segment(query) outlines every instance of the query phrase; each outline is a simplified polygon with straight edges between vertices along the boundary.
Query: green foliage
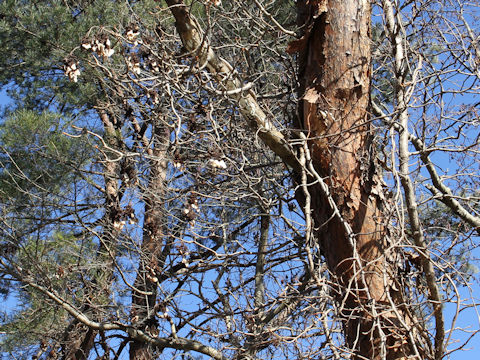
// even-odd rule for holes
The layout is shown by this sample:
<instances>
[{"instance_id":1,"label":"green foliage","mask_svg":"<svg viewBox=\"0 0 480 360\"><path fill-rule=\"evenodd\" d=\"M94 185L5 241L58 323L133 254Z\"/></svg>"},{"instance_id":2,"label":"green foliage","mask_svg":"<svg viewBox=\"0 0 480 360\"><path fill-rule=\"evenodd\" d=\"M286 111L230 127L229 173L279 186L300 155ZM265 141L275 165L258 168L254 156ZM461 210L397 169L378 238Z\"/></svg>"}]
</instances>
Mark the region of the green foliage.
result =
<instances>
[{"instance_id":1,"label":"green foliage","mask_svg":"<svg viewBox=\"0 0 480 360\"><path fill-rule=\"evenodd\" d=\"M1 148L0 159L1 170L0 175L0 198L4 204L12 201L17 202L23 202L41 193L58 194L60 188L69 182L73 176L72 165L80 165L87 160L87 154L82 142L76 139L68 137L61 133L67 124L62 119L60 115L46 111L40 114L30 110L17 110L0 126L0 144Z\"/></svg>"},{"instance_id":2,"label":"green foliage","mask_svg":"<svg viewBox=\"0 0 480 360\"><path fill-rule=\"evenodd\" d=\"M86 262L96 257L96 244L67 235L68 227L60 224L50 227L48 219L64 215L77 201L77 196L83 199L86 194L72 194L79 181L90 180L77 177L77 170L91 162L93 147L79 138L66 137L63 132L71 132L70 125L72 119L85 125L87 113L105 97L106 93L97 79L104 77L89 66L90 54L81 50L81 40L89 31L100 32L104 29L121 29L132 20L133 8L137 16L146 16L159 4L151 0L136 2L101 0L54 0L36 1L0 0L0 85L9 88L8 94L15 102L8 107L17 110L7 112L0 124L0 207L5 221L0 227L0 255L8 263L37 275L40 283L47 281L46 285L53 286L70 300L84 303L84 281L96 281L100 287L102 272ZM26 350L39 344L41 339L58 336L65 325L66 314L55 306L47 306L36 291L14 285L6 274L1 274L0 287L3 295L16 296L17 311L2 320L1 332L5 332L0 345L3 351ZM81 67L82 75L77 83L71 82L64 72L64 58L73 55ZM117 53L109 62L123 62L121 51ZM99 295L95 302L105 302L108 297ZM13 286L17 292L10 291Z\"/></svg>"},{"instance_id":3,"label":"green foliage","mask_svg":"<svg viewBox=\"0 0 480 360\"><path fill-rule=\"evenodd\" d=\"M98 102L98 98L102 95L101 88L97 82L86 82L71 83L62 70L63 60L73 52L75 56L80 58L85 55L81 53L80 44L81 40L91 28L121 28L131 20L132 8L140 15L145 14L156 6L153 0L131 3L124 1L98 0L94 1L65 1L59 0L31 1L7 0L0 2L0 46L3 50L0 54L0 85L15 84L15 88L10 89L9 95L16 100L18 107L32 109L39 111L55 105L61 107L62 111L88 109ZM83 76L88 76L88 70Z\"/></svg>"},{"instance_id":4,"label":"green foliage","mask_svg":"<svg viewBox=\"0 0 480 360\"><path fill-rule=\"evenodd\" d=\"M85 300L81 293L82 282L89 276L89 272L93 270L88 261L95 256L95 245L90 239L80 241L70 234L55 231L50 237L40 240L31 237L16 253L16 263L26 271L34 274L38 279L38 283L46 283L65 299L81 306ZM0 333L6 334L0 341L0 347L5 351L14 351L18 349L27 349L31 346L37 345L45 338L54 334L61 334L67 320L67 313L53 304L46 306L44 295L30 287L19 287L15 295L17 304L16 311L7 316L0 326Z\"/></svg>"},{"instance_id":5,"label":"green foliage","mask_svg":"<svg viewBox=\"0 0 480 360\"><path fill-rule=\"evenodd\" d=\"M438 257L437 261L444 261L447 267L450 264L456 264L455 268L450 274L451 279L456 280L458 285L463 285L466 279L470 279L479 271L472 253L472 247L469 240L472 230L469 225L457 218L453 212L447 206L437 201L432 203L422 209L421 215L425 228L425 237L430 241L432 253L438 252ZM466 193L462 195L468 197Z\"/></svg>"},{"instance_id":6,"label":"green foliage","mask_svg":"<svg viewBox=\"0 0 480 360\"><path fill-rule=\"evenodd\" d=\"M31 357L46 338L50 349L69 350L74 333L67 334L72 317L32 284L66 300L94 321L128 323L140 329L162 331L162 336L170 336L173 322L180 328L178 334L207 341L228 342L230 323L236 324L235 334L257 333L255 316L286 306L272 323L275 328L293 328L289 339L309 332L300 329L310 300L316 315L324 312L317 305L327 300L323 290L301 289L306 308L275 303L290 295L304 268L302 228L300 215L284 215L294 191L284 180L287 172L249 130L223 88L212 80L221 75L199 70L195 54L182 52L171 14L164 2L124 0L0 0L0 86L9 87L14 102L0 123L0 292L15 298L15 310L0 320L0 348L22 358ZM234 67L240 83L251 83L260 105L283 130L297 115L298 106L295 58L285 53L285 46L293 37L279 30L253 2L227 1L220 7L197 0L185 0L212 49ZM422 226L434 260L446 268L454 263L462 264L451 278L462 284L462 277L476 272L465 237L470 230L441 204L423 210ZM374 72L372 97L387 108L395 106L396 80L393 74L391 46L380 23L373 25ZM295 3L290 0L261 2L283 27L295 32ZM422 48L429 63L436 63L443 48L417 40L407 56L413 66L417 61L414 53ZM258 249L257 218L267 211L271 222L269 251ZM256 272L263 273L265 306L250 305ZM411 272L420 298L427 292L421 268L412 266ZM94 44L103 38L108 40L109 55L92 49ZM220 170L207 165L217 157L223 157L230 165ZM125 28L137 24L139 32L133 40L127 38ZM118 345L117 334L109 332L100 342ZM66 63L75 65L79 77L69 78ZM258 271L260 253L266 256L268 265ZM133 56L138 57L138 72L131 71ZM156 312L169 304L170 317ZM97 110L102 112L105 127L99 126ZM433 309L429 309L417 317L430 318ZM233 349L244 341L232 338ZM242 357L240 353L226 352L227 357ZM316 356L283 356L290 359ZM323 329L312 323L315 333ZM407 72L403 81L412 79Z\"/></svg>"},{"instance_id":7,"label":"green foliage","mask_svg":"<svg viewBox=\"0 0 480 360\"><path fill-rule=\"evenodd\" d=\"M37 263L38 269L33 272L53 271L49 267L64 262L59 257L63 257L62 252L58 251L57 258L51 258L53 253L52 244L61 244L66 247L66 242L58 235L45 242L33 243L33 238L38 239L44 236L50 237L47 218L61 214L62 204L72 191L72 185L77 182L75 172L89 161L92 149L85 144L81 139L68 137L61 133L68 127L68 121L58 114L46 111L39 113L29 110L17 110L9 115L0 126L0 209L4 217L0 230L0 255L8 262L14 262L27 270ZM8 296L11 284L2 274L0 288L3 296ZM21 298L25 300L25 307L31 299L22 292ZM43 253L50 253L44 260L36 256ZM61 230L57 225L57 231Z\"/></svg>"}]
</instances>

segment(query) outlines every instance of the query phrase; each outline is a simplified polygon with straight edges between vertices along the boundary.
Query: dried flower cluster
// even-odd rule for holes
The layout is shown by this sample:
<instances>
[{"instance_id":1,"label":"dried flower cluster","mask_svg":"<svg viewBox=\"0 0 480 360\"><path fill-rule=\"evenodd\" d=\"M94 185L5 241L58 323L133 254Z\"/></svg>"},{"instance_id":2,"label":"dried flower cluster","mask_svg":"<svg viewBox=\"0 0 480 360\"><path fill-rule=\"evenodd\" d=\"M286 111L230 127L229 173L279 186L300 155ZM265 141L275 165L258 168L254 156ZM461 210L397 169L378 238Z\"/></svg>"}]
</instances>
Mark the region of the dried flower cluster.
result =
<instances>
[{"instance_id":1,"label":"dried flower cluster","mask_svg":"<svg viewBox=\"0 0 480 360\"><path fill-rule=\"evenodd\" d=\"M73 58L68 58L64 60L64 70L65 74L69 79L71 81L76 83L78 80L78 76L80 76L80 70L78 67L78 62Z\"/></svg>"},{"instance_id":2,"label":"dried flower cluster","mask_svg":"<svg viewBox=\"0 0 480 360\"><path fill-rule=\"evenodd\" d=\"M224 160L220 159L221 160L213 159L209 159L208 161L208 165L213 168L216 169L226 169L227 167L227 166Z\"/></svg>"},{"instance_id":3,"label":"dried flower cluster","mask_svg":"<svg viewBox=\"0 0 480 360\"><path fill-rule=\"evenodd\" d=\"M127 223L127 222L132 225L137 223L139 221L138 220L135 215L135 211L131 205L127 205L124 209L118 209L114 211L113 210L114 215L113 228L118 231L121 231Z\"/></svg>"},{"instance_id":4,"label":"dried flower cluster","mask_svg":"<svg viewBox=\"0 0 480 360\"><path fill-rule=\"evenodd\" d=\"M166 0L171 9L157 7L149 14L128 14L117 23L92 26L60 66L70 81L77 82L81 71L83 84L96 90L87 105L97 119L72 118L72 139L85 138L88 163L81 163L83 152L64 163L78 173L61 193L46 194L45 199L58 198L38 221L15 224L27 215L20 209L10 227L18 232L0 248L0 258L12 258L7 272L43 291L43 308L58 299L79 312L48 337L47 347L61 350L63 359L87 331L93 334L88 356L105 345L103 356L125 357L130 350L132 359L180 358L193 348L214 359L317 359L380 358L398 358L399 352L413 349L421 359L438 359L445 355L441 347L447 328L435 307L453 294L452 285L465 283L470 271L453 266L479 229L453 213L465 205L473 212L480 207L472 176L452 175L429 159L430 152L441 155L446 148L469 173L478 174L478 126L476 106L445 105L461 93L440 88L459 64L457 58L442 57L457 45L432 49L429 31L424 33L399 19L372 39L376 68L359 59L358 67L370 72L374 96L367 100L369 79L356 86L357 73L347 76L354 90L318 94L318 73L328 62L316 64L314 40L324 35L315 24L328 18L313 10L305 26L297 29L291 1L230 2L219 12L220 0L204 0L199 3ZM61 242L48 253L43 244L31 243L28 231L48 241L50 225L63 232ZM289 41L303 32L307 42L292 42L306 51L292 57L284 52ZM418 77L399 71L391 60L404 52L404 69L418 70ZM346 111L355 102L346 96L362 96L365 102L361 112ZM383 171L399 194L393 197L380 179ZM373 130L355 116L368 108L372 113L360 118L375 121ZM410 222L403 219L416 206L421 217ZM438 52L445 64L433 64L429 52ZM46 254L34 268L28 262L39 254ZM471 303L458 298L458 309L468 309ZM9 217L2 217L5 234L10 232ZM402 180L412 182L406 189L402 197ZM354 57L353 48L343 56L348 61ZM474 85L479 72L473 66L472 75ZM93 325L77 326L87 317ZM406 35L419 31L413 43ZM374 132L379 140L362 136ZM318 150L324 141L329 145L323 152ZM359 17L357 12L348 17L348 22ZM463 201L449 207L454 197ZM451 178L459 183L446 188ZM112 329L99 332L104 323ZM437 351L430 342L437 338ZM314 82L303 85L304 77ZM442 275L445 268L456 270ZM468 57L460 66L469 66Z\"/></svg>"},{"instance_id":5,"label":"dried flower cluster","mask_svg":"<svg viewBox=\"0 0 480 360\"><path fill-rule=\"evenodd\" d=\"M131 54L127 59L127 65L129 69L129 70L138 75L141 71L140 62L140 60L136 54Z\"/></svg>"},{"instance_id":6,"label":"dried flower cluster","mask_svg":"<svg viewBox=\"0 0 480 360\"><path fill-rule=\"evenodd\" d=\"M153 283L157 283L158 281L158 277L156 276L156 272L154 268L150 267L147 267L147 271L145 275L145 276L147 280Z\"/></svg>"},{"instance_id":7,"label":"dried flower cluster","mask_svg":"<svg viewBox=\"0 0 480 360\"><path fill-rule=\"evenodd\" d=\"M134 24L131 24L127 26L125 30L125 38L135 46L138 44L139 29L138 25Z\"/></svg>"},{"instance_id":8,"label":"dried flower cluster","mask_svg":"<svg viewBox=\"0 0 480 360\"><path fill-rule=\"evenodd\" d=\"M206 4L209 5L220 6L222 3L222 1L220 0L206 0Z\"/></svg>"},{"instance_id":9,"label":"dried flower cluster","mask_svg":"<svg viewBox=\"0 0 480 360\"><path fill-rule=\"evenodd\" d=\"M194 194L191 194L188 198L187 202L183 211L184 216L185 216L192 226L195 224L195 219L198 215L200 211L198 204L198 200Z\"/></svg>"},{"instance_id":10,"label":"dried flower cluster","mask_svg":"<svg viewBox=\"0 0 480 360\"><path fill-rule=\"evenodd\" d=\"M82 47L86 50L90 50L94 52L99 56L106 58L111 57L115 52L112 46L111 42L107 34L101 34L91 39L87 38L82 39Z\"/></svg>"}]
</instances>

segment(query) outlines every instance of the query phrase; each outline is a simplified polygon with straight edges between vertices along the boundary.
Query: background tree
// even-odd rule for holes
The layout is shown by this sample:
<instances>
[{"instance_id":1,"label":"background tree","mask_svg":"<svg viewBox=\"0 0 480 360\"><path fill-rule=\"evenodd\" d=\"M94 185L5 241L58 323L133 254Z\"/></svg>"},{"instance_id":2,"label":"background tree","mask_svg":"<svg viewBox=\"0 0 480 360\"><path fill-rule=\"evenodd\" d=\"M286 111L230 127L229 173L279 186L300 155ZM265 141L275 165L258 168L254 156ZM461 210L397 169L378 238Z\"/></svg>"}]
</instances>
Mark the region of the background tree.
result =
<instances>
[{"instance_id":1,"label":"background tree","mask_svg":"<svg viewBox=\"0 0 480 360\"><path fill-rule=\"evenodd\" d=\"M373 5L359 1L231 1L227 3L208 1L48 1L40 2L5 1L0 4L2 53L0 78L15 101L5 112L0 139L2 147L0 269L2 290L19 305L2 320L2 344L8 356L69 359L110 358L150 359L180 357L243 358L270 358L441 359L454 350L456 319L473 302L461 298L459 288L469 286L476 261L465 256L473 252L480 222L477 212L478 141L475 99L477 77L476 6L441 1L393 3L386 0ZM458 305L452 323L445 323L443 304ZM445 163L445 155L450 156L451 171L434 163ZM456 260L468 258L466 266L454 266Z\"/></svg>"}]
</instances>

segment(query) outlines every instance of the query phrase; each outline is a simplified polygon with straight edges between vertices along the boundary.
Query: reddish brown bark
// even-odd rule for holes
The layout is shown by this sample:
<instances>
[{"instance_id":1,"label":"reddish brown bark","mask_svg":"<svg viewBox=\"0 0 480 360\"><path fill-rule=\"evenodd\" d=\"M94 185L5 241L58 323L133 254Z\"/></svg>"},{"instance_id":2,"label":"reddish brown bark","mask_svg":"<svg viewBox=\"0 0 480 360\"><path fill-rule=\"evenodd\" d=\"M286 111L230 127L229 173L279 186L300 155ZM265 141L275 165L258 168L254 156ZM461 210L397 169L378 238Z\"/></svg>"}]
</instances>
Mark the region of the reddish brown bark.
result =
<instances>
[{"instance_id":1,"label":"reddish brown bark","mask_svg":"<svg viewBox=\"0 0 480 360\"><path fill-rule=\"evenodd\" d=\"M370 42L370 2L365 0L304 0L297 2L299 21L304 33L301 39L290 44L288 51L299 53L299 72L301 84L300 125L307 135L314 168L327 184L343 219L337 216L332 218L332 208L328 206L324 192L317 186L311 186L313 217L317 236L331 272L339 279L338 300L344 304L343 313L346 341L357 358L378 359L382 358L393 359L401 358L409 351L405 345L405 334L399 329L395 332L388 330L403 319L397 319L390 309L389 299L399 297L391 288L394 267L387 260L384 252L387 236L387 231L381 209L380 180L375 168L368 114L371 69ZM354 247L343 221L349 224L354 234ZM378 313L385 312L376 326L374 309ZM386 341L381 344L381 334Z\"/></svg>"},{"instance_id":2,"label":"reddish brown bark","mask_svg":"<svg viewBox=\"0 0 480 360\"><path fill-rule=\"evenodd\" d=\"M323 187L318 184L309 186L308 190L311 196L315 232L332 274L337 280L336 294L345 329L345 341L356 359L393 359L406 358L412 353L407 338L411 323L394 280L397 268L388 249L388 227L382 209L382 190L380 176L376 172L368 114L371 63L370 48L370 3L366 0L298 0L299 23L304 33L302 38L289 44L287 52L298 53L300 86L299 125L309 139L308 143L314 168L328 185L333 199L328 199ZM207 61L207 68L213 73L229 73L231 67L226 67L204 43L200 30L188 14L187 8L180 0L166 0L176 20L176 26L185 47ZM302 169L295 156L287 155L280 145L284 139L280 136L271 136L276 132L266 125L263 112L257 109L254 99L245 97L238 103L245 117L259 133L270 135L266 144L295 171L297 179L301 178ZM297 195L301 204L307 205L302 186ZM334 210L329 200L333 200L340 216L333 216ZM307 182L314 183L317 179L313 176Z\"/></svg>"}]
</instances>

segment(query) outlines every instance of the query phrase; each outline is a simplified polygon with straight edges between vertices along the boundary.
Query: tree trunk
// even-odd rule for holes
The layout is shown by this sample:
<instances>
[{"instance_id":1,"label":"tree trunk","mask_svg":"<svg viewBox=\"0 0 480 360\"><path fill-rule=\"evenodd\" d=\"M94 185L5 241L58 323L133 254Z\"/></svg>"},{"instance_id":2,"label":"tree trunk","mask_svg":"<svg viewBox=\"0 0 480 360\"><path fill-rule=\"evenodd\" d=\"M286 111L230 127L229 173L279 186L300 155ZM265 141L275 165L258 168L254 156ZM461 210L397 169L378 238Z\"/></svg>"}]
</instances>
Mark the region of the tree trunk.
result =
<instances>
[{"instance_id":1,"label":"tree trunk","mask_svg":"<svg viewBox=\"0 0 480 360\"><path fill-rule=\"evenodd\" d=\"M147 188L142 191L145 205L145 212L143 228L143 239L140 253L141 257L134 286L137 291L132 291L132 324L151 336L156 338L158 326L155 311L157 293L158 279L165 264L165 260L171 248L173 239L165 234L164 229L165 225L164 210L165 183L167 173L166 146L169 136L159 123L153 130L154 135L153 148L148 148L150 144L146 144L148 153L153 158L150 162L150 172ZM141 341L133 340L130 345L130 360L147 360L155 358L149 344ZM166 242L162 250L162 241Z\"/></svg>"},{"instance_id":2,"label":"tree trunk","mask_svg":"<svg viewBox=\"0 0 480 360\"><path fill-rule=\"evenodd\" d=\"M318 183L309 188L314 232L331 272L338 280L339 287L336 291L344 326L346 343L358 359L397 359L410 355L406 328L410 322L401 307L397 306L399 295L394 286L395 267L386 251L388 236L386 221L382 212L382 195L381 178L377 172L368 113L371 69L370 30L371 12L369 0L305 0L297 2L299 24L303 30L303 37L291 43L287 51L298 52L300 86L299 125L308 139L308 146L314 170L330 189L330 197ZM332 207L327 205L332 199L338 209L338 216L332 216ZM299 193L300 202L305 204L309 197ZM388 330L397 327L394 331Z\"/></svg>"},{"instance_id":3,"label":"tree trunk","mask_svg":"<svg viewBox=\"0 0 480 360\"><path fill-rule=\"evenodd\" d=\"M303 32L303 37L289 44L287 52L298 53L300 87L299 118L298 126L308 141L308 154L304 151L306 160L300 163L284 144L286 140L265 118L264 114L249 93L237 100L242 113L266 144L291 167L300 187L297 196L306 213L307 222L313 220L312 229L326 260L337 287L335 293L344 327L345 341L355 359L388 359L421 358L416 350L413 315L409 313L396 278L398 271L397 252L390 242L388 220L382 207L388 207L383 195L382 180L375 163L375 154L368 114L371 68L370 30L371 12L369 0L298 0L297 4L299 24ZM204 42L197 24L191 18L182 0L166 0L176 20L176 26L186 50L195 52L213 74L229 74L233 72ZM219 79L228 90L241 87L236 81L224 82ZM227 79L236 79L234 75Z\"/></svg>"}]
</instances>

